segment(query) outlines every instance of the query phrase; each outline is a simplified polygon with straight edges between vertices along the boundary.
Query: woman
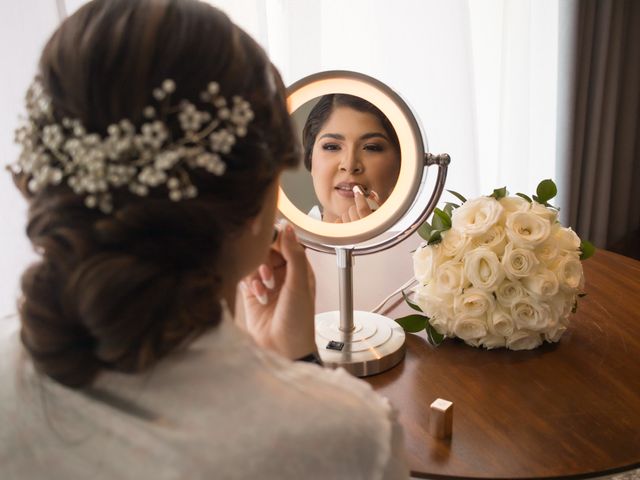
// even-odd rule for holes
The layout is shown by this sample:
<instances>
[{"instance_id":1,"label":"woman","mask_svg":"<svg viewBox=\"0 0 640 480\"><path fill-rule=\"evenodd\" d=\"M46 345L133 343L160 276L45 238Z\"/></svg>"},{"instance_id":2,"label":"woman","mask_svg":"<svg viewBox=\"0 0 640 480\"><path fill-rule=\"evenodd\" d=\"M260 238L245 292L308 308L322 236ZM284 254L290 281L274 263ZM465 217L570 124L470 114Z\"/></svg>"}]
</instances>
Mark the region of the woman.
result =
<instances>
[{"instance_id":1,"label":"woman","mask_svg":"<svg viewBox=\"0 0 640 480\"><path fill-rule=\"evenodd\" d=\"M61 24L42 52L38 78L27 94L28 123L16 135L24 151L12 168L16 183L29 201L27 233L41 259L23 274L19 330L0 337L0 382L0 463L4 478L394 478L408 475L401 452L401 433L390 406L365 384L345 374L299 360L316 358L313 323L313 274L290 226L271 245L279 174L296 164L297 154L278 73L255 42L218 10L194 0L93 0ZM242 331L233 320L237 284L241 281L247 324Z\"/></svg>"},{"instance_id":2,"label":"woman","mask_svg":"<svg viewBox=\"0 0 640 480\"><path fill-rule=\"evenodd\" d=\"M345 223L366 217L388 198L396 184L400 168L400 148L396 133L386 116L371 103L358 97L345 94L330 94L322 97L310 112L303 131L304 164L311 173L315 192L321 205L321 212L314 210L310 215L322 218L324 222Z\"/></svg>"}]
</instances>

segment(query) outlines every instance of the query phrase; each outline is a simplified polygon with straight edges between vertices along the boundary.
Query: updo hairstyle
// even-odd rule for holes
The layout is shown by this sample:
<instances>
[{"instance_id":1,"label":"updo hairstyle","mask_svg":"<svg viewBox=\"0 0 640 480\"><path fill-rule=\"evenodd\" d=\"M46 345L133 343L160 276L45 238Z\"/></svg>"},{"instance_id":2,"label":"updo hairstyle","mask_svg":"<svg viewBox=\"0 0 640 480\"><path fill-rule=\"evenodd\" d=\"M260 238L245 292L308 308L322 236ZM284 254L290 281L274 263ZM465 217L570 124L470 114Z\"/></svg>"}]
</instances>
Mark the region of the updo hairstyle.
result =
<instances>
[{"instance_id":1,"label":"updo hairstyle","mask_svg":"<svg viewBox=\"0 0 640 480\"><path fill-rule=\"evenodd\" d=\"M63 22L46 45L38 69L44 87L50 96L56 122L66 117L79 119L89 132L105 135L109 125L128 118L138 129L144 121L142 110L153 101L152 91L166 79L173 79L177 87L173 97L196 103L209 82L216 81L226 99L237 94L249 102L254 115L245 137L239 139L229 154L221 155L228 168L220 177L201 169L190 169L189 176L199 192L196 198L176 202L169 200L165 186L152 189L146 198L129 193L126 186L113 192L114 213L110 214L85 207L82 196L74 193L66 184L51 186L34 195L27 190L28 176L18 174L13 178L29 202L27 234L41 259L25 271L22 278L22 296L19 306L22 341L39 371L70 387L89 385L100 371L140 372L152 366L170 352L219 323L221 316L220 298L224 272L217 268L223 243L234 236L249 219L259 213L268 187L284 168L295 166L298 160L292 129L285 105L283 83L261 48L219 10L195 0L92 0ZM176 125L168 125L174 135L182 135Z\"/></svg>"}]
</instances>

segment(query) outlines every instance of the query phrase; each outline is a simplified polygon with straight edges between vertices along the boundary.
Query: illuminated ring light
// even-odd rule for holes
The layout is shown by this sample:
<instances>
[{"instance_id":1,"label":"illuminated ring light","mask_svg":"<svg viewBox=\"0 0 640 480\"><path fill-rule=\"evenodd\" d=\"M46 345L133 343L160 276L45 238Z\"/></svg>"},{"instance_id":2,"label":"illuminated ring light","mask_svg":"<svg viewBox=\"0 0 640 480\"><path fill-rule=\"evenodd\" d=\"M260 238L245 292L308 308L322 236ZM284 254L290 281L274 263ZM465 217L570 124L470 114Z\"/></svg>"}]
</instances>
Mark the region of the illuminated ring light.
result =
<instances>
[{"instance_id":1,"label":"illuminated ring light","mask_svg":"<svg viewBox=\"0 0 640 480\"><path fill-rule=\"evenodd\" d=\"M325 250L329 247L351 245L369 240L387 231L407 213L419 189L424 169L424 146L420 129L409 107L399 96L383 83L363 74L347 71L327 71L308 76L295 83L287 89L287 108L291 115L305 103L327 94L350 94L364 99L373 104L385 114L395 130L400 144L401 166L397 182L390 196L375 212L364 218L353 222L338 224L328 223L312 218L295 206L280 186L278 206L281 215L295 227L302 243L312 247L318 246L320 250Z\"/></svg>"}]
</instances>

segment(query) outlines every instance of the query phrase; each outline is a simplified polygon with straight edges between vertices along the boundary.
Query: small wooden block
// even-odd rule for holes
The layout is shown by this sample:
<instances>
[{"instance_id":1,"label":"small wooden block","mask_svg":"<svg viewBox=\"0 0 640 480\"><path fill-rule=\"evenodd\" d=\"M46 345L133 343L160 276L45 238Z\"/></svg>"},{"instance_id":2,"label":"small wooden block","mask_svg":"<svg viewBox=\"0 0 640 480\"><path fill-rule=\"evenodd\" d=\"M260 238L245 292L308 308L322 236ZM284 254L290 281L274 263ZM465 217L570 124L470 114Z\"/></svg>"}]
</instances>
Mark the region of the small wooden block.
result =
<instances>
[{"instance_id":1,"label":"small wooden block","mask_svg":"<svg viewBox=\"0 0 640 480\"><path fill-rule=\"evenodd\" d=\"M451 437L452 433L453 411L453 402L438 398L430 405L429 428L429 433L434 437L442 439Z\"/></svg>"}]
</instances>

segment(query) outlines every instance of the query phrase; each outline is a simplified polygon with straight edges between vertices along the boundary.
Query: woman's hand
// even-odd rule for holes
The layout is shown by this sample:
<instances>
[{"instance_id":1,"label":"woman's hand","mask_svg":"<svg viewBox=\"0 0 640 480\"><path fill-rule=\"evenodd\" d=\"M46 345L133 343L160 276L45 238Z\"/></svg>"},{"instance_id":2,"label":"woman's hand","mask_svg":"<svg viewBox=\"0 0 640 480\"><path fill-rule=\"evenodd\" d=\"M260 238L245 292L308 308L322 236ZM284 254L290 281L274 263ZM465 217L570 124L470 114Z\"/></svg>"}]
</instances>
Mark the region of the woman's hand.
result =
<instances>
[{"instance_id":1,"label":"woman's hand","mask_svg":"<svg viewBox=\"0 0 640 480\"><path fill-rule=\"evenodd\" d=\"M261 264L257 271L245 278L240 285L245 311L247 331L261 347L274 351L290 359L301 358L316 351L314 322L315 304L315 279L303 247L298 242L292 227L287 225L279 235L271 250L266 264Z\"/></svg>"},{"instance_id":2,"label":"woman's hand","mask_svg":"<svg viewBox=\"0 0 640 480\"><path fill-rule=\"evenodd\" d=\"M364 218L369 215L379 207L379 196L375 191L371 190L369 194L369 198L365 197L364 192L357 186L353 188L354 196L354 204L333 223L347 223Z\"/></svg>"}]
</instances>

